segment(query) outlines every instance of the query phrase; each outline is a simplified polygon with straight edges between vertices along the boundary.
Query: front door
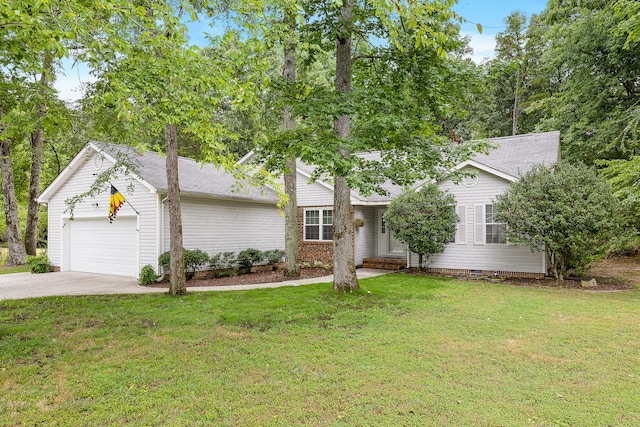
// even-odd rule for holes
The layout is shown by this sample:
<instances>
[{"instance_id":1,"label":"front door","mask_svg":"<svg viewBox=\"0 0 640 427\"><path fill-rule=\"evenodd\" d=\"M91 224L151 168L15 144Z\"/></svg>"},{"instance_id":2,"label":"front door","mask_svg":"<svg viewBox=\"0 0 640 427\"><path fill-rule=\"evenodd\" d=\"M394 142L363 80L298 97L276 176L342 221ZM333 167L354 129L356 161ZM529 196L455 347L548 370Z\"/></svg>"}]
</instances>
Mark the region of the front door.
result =
<instances>
[{"instance_id":1,"label":"front door","mask_svg":"<svg viewBox=\"0 0 640 427\"><path fill-rule=\"evenodd\" d=\"M386 208L380 208L378 211L378 256L387 257L402 257L406 255L405 245L394 237L393 233L386 225L383 216L386 211Z\"/></svg>"}]
</instances>

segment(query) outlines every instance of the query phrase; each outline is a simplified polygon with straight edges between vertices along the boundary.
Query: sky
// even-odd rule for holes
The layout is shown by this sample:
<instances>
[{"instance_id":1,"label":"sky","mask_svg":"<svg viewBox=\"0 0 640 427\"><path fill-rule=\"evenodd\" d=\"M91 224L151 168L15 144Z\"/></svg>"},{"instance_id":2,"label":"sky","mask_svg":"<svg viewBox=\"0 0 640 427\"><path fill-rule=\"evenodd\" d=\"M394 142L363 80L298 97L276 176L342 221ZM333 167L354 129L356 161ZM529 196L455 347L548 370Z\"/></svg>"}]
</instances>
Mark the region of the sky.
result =
<instances>
[{"instance_id":1,"label":"sky","mask_svg":"<svg viewBox=\"0 0 640 427\"><path fill-rule=\"evenodd\" d=\"M523 12L528 16L539 13L546 7L547 0L458 0L458 4L453 7L454 11L467 21L461 25L462 33L471 36L471 46L474 52L472 56L473 60L478 63L485 59L494 57L495 35L505 29L505 18L513 12L518 11ZM82 97L81 84L93 81L85 66L74 64L73 60L64 60L63 65L63 73L60 73L54 85L60 94L61 99L67 101L73 101ZM192 44L198 44L203 42L202 31L211 31L211 29L197 25L190 26ZM482 34L478 33L477 27L478 23L482 25Z\"/></svg>"},{"instance_id":2,"label":"sky","mask_svg":"<svg viewBox=\"0 0 640 427\"><path fill-rule=\"evenodd\" d=\"M505 20L512 12L519 11L524 13L529 17L533 14L538 14L545 9L548 0L458 0L458 4L452 9L468 21L461 25L461 31L471 37L471 46L475 52L472 57L477 64L484 59L494 57L495 36L506 28ZM482 26L482 34L478 33L476 26L479 22Z\"/></svg>"}]
</instances>

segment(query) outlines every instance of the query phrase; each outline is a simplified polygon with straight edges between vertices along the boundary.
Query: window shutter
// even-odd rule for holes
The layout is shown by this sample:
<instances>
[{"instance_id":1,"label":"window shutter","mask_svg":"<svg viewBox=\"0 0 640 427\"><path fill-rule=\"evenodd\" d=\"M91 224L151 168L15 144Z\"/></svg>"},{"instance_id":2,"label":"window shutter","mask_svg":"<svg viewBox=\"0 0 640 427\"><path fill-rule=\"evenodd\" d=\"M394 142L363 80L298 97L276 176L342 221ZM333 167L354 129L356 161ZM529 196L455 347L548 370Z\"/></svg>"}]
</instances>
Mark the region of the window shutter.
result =
<instances>
[{"instance_id":1,"label":"window shutter","mask_svg":"<svg viewBox=\"0 0 640 427\"><path fill-rule=\"evenodd\" d=\"M467 239L466 226L467 222L466 211L466 206L458 206L458 215L459 219L456 239L456 243L465 244Z\"/></svg>"},{"instance_id":2,"label":"window shutter","mask_svg":"<svg viewBox=\"0 0 640 427\"><path fill-rule=\"evenodd\" d=\"M484 205L474 205L474 244L484 244L485 242L484 209Z\"/></svg>"}]
</instances>

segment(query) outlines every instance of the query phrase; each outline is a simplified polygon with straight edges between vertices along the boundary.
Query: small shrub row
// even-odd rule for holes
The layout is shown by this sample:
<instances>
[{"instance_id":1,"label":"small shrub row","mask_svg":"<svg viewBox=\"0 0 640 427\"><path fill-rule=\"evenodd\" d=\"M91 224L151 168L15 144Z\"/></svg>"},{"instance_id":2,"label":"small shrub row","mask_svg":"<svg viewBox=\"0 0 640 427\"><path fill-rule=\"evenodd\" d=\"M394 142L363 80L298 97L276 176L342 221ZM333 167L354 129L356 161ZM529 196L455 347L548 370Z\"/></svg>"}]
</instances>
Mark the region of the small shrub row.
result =
<instances>
[{"instance_id":1,"label":"small shrub row","mask_svg":"<svg viewBox=\"0 0 640 427\"><path fill-rule=\"evenodd\" d=\"M194 277L197 271L208 264L214 273L214 277L222 277L235 275L239 269L246 273L250 272L252 267L265 261L275 269L284 256L284 251L279 249L267 251L262 251L253 248L249 248L238 253L237 255L232 251L221 252L211 256L199 249L192 250L184 249L184 263L186 278L189 280ZM168 271L170 267L170 252L164 252L158 259L160 265ZM141 285L142 283L142 271L141 273Z\"/></svg>"}]
</instances>

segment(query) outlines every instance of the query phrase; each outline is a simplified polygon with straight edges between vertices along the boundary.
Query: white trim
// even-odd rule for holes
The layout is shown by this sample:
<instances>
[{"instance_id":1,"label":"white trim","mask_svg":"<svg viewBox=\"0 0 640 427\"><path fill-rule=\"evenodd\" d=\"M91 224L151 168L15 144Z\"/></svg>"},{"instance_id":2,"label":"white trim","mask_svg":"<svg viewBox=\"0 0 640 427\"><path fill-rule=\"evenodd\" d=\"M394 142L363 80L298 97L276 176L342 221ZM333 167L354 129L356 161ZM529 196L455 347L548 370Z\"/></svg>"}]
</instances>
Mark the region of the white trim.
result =
<instances>
[{"instance_id":1,"label":"white trim","mask_svg":"<svg viewBox=\"0 0 640 427\"><path fill-rule=\"evenodd\" d=\"M101 220L108 221L107 216L88 215L74 216L72 220L69 214L64 214L60 216L61 226L61 250L60 271L70 271L70 239L71 227L66 227L70 222L78 220ZM136 245L135 252L137 255L135 261L135 271L140 272L140 216L134 213L135 214L126 214L118 215L116 221L120 218L136 218L135 227L137 234L135 241Z\"/></svg>"},{"instance_id":2,"label":"white trim","mask_svg":"<svg viewBox=\"0 0 640 427\"><path fill-rule=\"evenodd\" d=\"M495 212L493 203L487 203L485 206L485 243L488 245L508 245L509 243L506 238L506 224L498 222L490 222L492 223L487 222L486 208L487 206L491 206L492 216L495 216ZM504 243L498 242L487 242L486 239L487 231L486 231L488 226L503 226L504 228L504 235L505 235L504 239L505 239Z\"/></svg>"},{"instance_id":3,"label":"white trim","mask_svg":"<svg viewBox=\"0 0 640 427\"><path fill-rule=\"evenodd\" d=\"M352 206L374 206L372 207L388 206L390 203L392 199L391 199L387 201L373 202L360 201L352 202Z\"/></svg>"},{"instance_id":4,"label":"white trim","mask_svg":"<svg viewBox=\"0 0 640 427\"><path fill-rule=\"evenodd\" d=\"M108 215L101 216L103 215L97 215L90 213L86 213L82 214L73 214L73 220L78 219L97 219L104 218L108 222ZM116 218L127 217L135 217L139 215L134 212L130 213L121 213L119 212ZM67 211L60 215L62 219L71 219L72 215Z\"/></svg>"},{"instance_id":5,"label":"white trim","mask_svg":"<svg viewBox=\"0 0 640 427\"><path fill-rule=\"evenodd\" d=\"M516 182L518 179L518 177L513 176L473 160L468 160L455 166L450 171L458 171L462 169L467 166L470 166L512 182Z\"/></svg>"},{"instance_id":6,"label":"white trim","mask_svg":"<svg viewBox=\"0 0 640 427\"><path fill-rule=\"evenodd\" d=\"M254 150L250 150L247 154L245 154L242 158L237 161L237 163L244 166L247 162L253 159L256 155L255 151Z\"/></svg>"},{"instance_id":7,"label":"white trim","mask_svg":"<svg viewBox=\"0 0 640 427\"><path fill-rule=\"evenodd\" d=\"M117 163L117 160L113 157L102 150L98 145L93 142L87 143L97 152L102 155L113 163ZM135 174L128 174L137 180L144 186L150 190L150 192L155 193L157 192L157 189L149 183L139 176Z\"/></svg>"},{"instance_id":8,"label":"white trim","mask_svg":"<svg viewBox=\"0 0 640 427\"><path fill-rule=\"evenodd\" d=\"M303 230L303 241L308 242L332 242L334 239L323 239L323 227L330 224L323 224L324 211L332 211L332 221L331 226L333 232L333 225L334 211L333 207L309 207L303 209L303 219L302 224ZM319 239L307 239L306 232L307 223L306 221L307 217L306 213L309 211L318 211L318 224L309 224L314 226L318 225Z\"/></svg>"},{"instance_id":9,"label":"white trim","mask_svg":"<svg viewBox=\"0 0 640 427\"><path fill-rule=\"evenodd\" d=\"M164 252L164 207L163 198L161 194L157 194L156 207L157 211L156 220L156 249L154 270L156 273L160 273L160 268L158 260L160 255Z\"/></svg>"},{"instance_id":10,"label":"white trim","mask_svg":"<svg viewBox=\"0 0 640 427\"><path fill-rule=\"evenodd\" d=\"M99 148L99 146L92 142L89 142L71 161L65 168L40 195L37 200L40 203L48 203L50 199L76 171L92 154L94 152L103 156L114 164L116 163L116 159L109 155ZM153 193L157 192L157 189L140 177L134 174L129 174L147 188Z\"/></svg>"},{"instance_id":11,"label":"white trim","mask_svg":"<svg viewBox=\"0 0 640 427\"><path fill-rule=\"evenodd\" d=\"M40 195L37 200L40 203L44 203L48 202L51 196L62 186L69 176L75 172L77 167L83 163L85 159L89 157L89 151L91 148L88 143L71 161L65 168Z\"/></svg>"},{"instance_id":12,"label":"white trim","mask_svg":"<svg viewBox=\"0 0 640 427\"><path fill-rule=\"evenodd\" d=\"M60 218L61 239L60 270L63 271L69 271L70 265L70 257L69 250L70 252L69 242L70 238L69 233L70 228L65 226L69 220L69 216L62 215Z\"/></svg>"},{"instance_id":13,"label":"white trim","mask_svg":"<svg viewBox=\"0 0 640 427\"><path fill-rule=\"evenodd\" d=\"M195 199L218 200L228 201L243 202L272 205L277 205L278 201L276 200L265 200L251 199L250 197L246 197L238 196L239 197L230 196L208 195L208 194L192 192L180 191L180 196L181 200L186 197ZM167 196L167 192L165 191L155 193L164 198Z\"/></svg>"},{"instance_id":14,"label":"white trim","mask_svg":"<svg viewBox=\"0 0 640 427\"><path fill-rule=\"evenodd\" d=\"M406 257L409 250L407 245L394 238L392 230L387 227L383 217L387 210L385 206L384 210L383 208L376 209L376 256L392 258L402 258ZM390 248L392 239L401 244L402 246L402 251L393 252ZM383 231L383 223L384 225L384 234Z\"/></svg>"}]
</instances>

